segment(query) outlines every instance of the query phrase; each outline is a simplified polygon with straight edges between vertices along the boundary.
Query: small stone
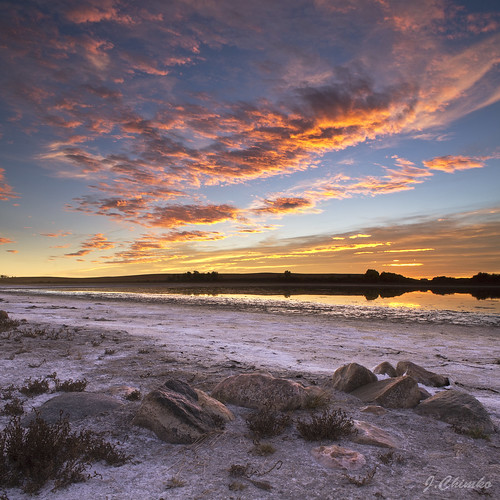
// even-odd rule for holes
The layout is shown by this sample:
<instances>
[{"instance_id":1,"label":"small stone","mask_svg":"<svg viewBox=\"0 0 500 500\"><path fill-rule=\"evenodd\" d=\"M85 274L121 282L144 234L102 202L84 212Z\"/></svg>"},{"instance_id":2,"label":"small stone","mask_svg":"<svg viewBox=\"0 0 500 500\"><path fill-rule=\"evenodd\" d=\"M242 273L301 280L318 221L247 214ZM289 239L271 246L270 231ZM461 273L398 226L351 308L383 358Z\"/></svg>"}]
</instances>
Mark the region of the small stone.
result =
<instances>
[{"instance_id":1,"label":"small stone","mask_svg":"<svg viewBox=\"0 0 500 500\"><path fill-rule=\"evenodd\" d=\"M335 445L330 446L321 446L313 449L311 452L314 458L321 464L326 467L336 469L340 468L350 470L358 470L366 464L366 459L362 454L353 450Z\"/></svg>"},{"instance_id":2,"label":"small stone","mask_svg":"<svg viewBox=\"0 0 500 500\"><path fill-rule=\"evenodd\" d=\"M383 415L387 413L387 410L380 406L376 405L369 405L360 409L361 412L374 414L375 415Z\"/></svg>"}]
</instances>

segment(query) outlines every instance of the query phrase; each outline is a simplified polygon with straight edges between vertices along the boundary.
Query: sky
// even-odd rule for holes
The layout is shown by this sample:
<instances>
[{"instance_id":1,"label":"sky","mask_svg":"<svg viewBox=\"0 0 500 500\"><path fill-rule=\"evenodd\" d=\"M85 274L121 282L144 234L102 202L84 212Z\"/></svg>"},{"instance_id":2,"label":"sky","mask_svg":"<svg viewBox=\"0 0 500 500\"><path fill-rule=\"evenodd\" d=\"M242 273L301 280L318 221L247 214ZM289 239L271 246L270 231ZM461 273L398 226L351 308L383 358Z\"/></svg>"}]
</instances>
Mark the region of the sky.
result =
<instances>
[{"instance_id":1,"label":"sky","mask_svg":"<svg viewBox=\"0 0 500 500\"><path fill-rule=\"evenodd\" d=\"M364 273L368 268L415 277L471 276L479 272L500 273L500 5L497 0L215 0L0 0L0 274L12 276L101 276L151 273L220 272Z\"/></svg>"}]
</instances>

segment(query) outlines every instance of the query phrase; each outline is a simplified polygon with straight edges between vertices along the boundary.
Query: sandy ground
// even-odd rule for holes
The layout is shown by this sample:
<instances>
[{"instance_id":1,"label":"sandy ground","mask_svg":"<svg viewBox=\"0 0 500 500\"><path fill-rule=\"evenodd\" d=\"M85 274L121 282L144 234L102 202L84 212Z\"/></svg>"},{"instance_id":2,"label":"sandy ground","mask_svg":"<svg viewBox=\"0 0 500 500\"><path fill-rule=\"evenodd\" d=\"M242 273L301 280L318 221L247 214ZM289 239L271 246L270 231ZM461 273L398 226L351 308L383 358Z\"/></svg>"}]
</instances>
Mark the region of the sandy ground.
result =
<instances>
[{"instance_id":1,"label":"sandy ground","mask_svg":"<svg viewBox=\"0 0 500 500\"><path fill-rule=\"evenodd\" d=\"M2 390L12 384L20 386L27 377L37 378L57 371L59 379L88 379L87 391L114 394L124 402L122 411L75 425L107 432L109 437L134 457L128 464L117 468L97 464L91 470L99 473L87 481L57 492L43 489L37 498L59 500L106 499L235 498L324 499L333 498L475 498L482 495L500 499L500 441L497 433L489 441L456 434L447 424L416 415L412 410L390 410L382 417L361 412L362 403L354 397L333 391L328 382L337 367L354 361L371 368L386 360L394 364L405 358L451 378L452 386L473 394L485 405L497 427L500 423L499 328L344 320L325 317L257 313L207 307L133 303L5 294L0 293L0 308L8 312L11 318L28 321L19 332L38 329L44 332L33 336L20 333L2 337L0 384ZM327 388L331 396L331 406L343 408L353 418L367 421L384 429L401 443L390 464L380 458L388 450L342 440L340 444L365 454L368 463L363 470L349 473L361 479L376 467L374 477L363 486L352 485L341 470L326 469L312 458L311 449L321 444L302 441L293 425L282 435L268 440L277 451L266 457L252 455L253 441L245 423L249 410L230 406L237 418L223 432L193 446L171 445L158 440L152 432L129 424L140 403L124 400L122 386L137 388L144 395L169 377L176 376L208 392L227 375L260 370ZM271 490L265 492L246 480L229 477L230 465L248 465L257 471L253 478L270 483ZM40 405L54 394L25 399L25 410ZM469 486L483 477L492 487L480 491ZM9 499L27 498L17 490L7 491ZM183 483L182 487L168 488L172 477ZM305 418L307 411L298 411L292 417ZM2 427L9 418L0 417ZM468 482L467 489L457 486Z\"/></svg>"}]
</instances>

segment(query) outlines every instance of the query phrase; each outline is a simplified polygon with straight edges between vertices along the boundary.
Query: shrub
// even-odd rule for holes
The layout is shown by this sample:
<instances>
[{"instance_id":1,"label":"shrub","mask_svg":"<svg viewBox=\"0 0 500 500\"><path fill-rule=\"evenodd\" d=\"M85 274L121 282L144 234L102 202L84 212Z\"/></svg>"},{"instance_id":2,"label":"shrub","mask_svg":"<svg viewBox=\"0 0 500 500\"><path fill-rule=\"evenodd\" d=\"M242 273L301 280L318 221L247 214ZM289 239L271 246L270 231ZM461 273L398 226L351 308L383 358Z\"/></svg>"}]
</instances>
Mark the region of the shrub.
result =
<instances>
[{"instance_id":1,"label":"shrub","mask_svg":"<svg viewBox=\"0 0 500 500\"><path fill-rule=\"evenodd\" d=\"M312 415L309 421L298 420L296 424L297 429L303 438L310 441L314 441L326 439L333 439L335 440L352 433L354 424L353 420L349 417L341 410L326 409L321 413Z\"/></svg>"},{"instance_id":2,"label":"shrub","mask_svg":"<svg viewBox=\"0 0 500 500\"><path fill-rule=\"evenodd\" d=\"M265 407L251 414L246 420L249 429L258 437L272 437L281 434L285 428L289 426L291 422L290 416L276 411L268 407Z\"/></svg>"},{"instance_id":3,"label":"shrub","mask_svg":"<svg viewBox=\"0 0 500 500\"><path fill-rule=\"evenodd\" d=\"M24 412L23 404L21 400L18 398L12 398L10 402L6 403L3 409L2 413L5 415L11 416L15 416L22 415Z\"/></svg>"},{"instance_id":4,"label":"shrub","mask_svg":"<svg viewBox=\"0 0 500 500\"><path fill-rule=\"evenodd\" d=\"M55 378L55 390L59 392L59 391L66 392L83 392L85 389L88 383L87 379L75 380L69 379L65 381L61 381L57 378Z\"/></svg>"},{"instance_id":5,"label":"shrub","mask_svg":"<svg viewBox=\"0 0 500 500\"><path fill-rule=\"evenodd\" d=\"M141 393L140 391L136 389L129 393L126 397L127 400L132 401L136 401L141 399Z\"/></svg>"},{"instance_id":6,"label":"shrub","mask_svg":"<svg viewBox=\"0 0 500 500\"><path fill-rule=\"evenodd\" d=\"M31 377L24 381L24 386L20 388L20 392L28 396L33 396L49 392L49 385L47 379L36 379L32 380Z\"/></svg>"},{"instance_id":7,"label":"shrub","mask_svg":"<svg viewBox=\"0 0 500 500\"><path fill-rule=\"evenodd\" d=\"M55 424L49 424L38 415L29 424L26 429L21 426L19 417L14 417L4 430L0 432L0 488L19 487L25 492L31 494L38 492L48 481L54 480L54 490L76 482L80 482L86 479L84 473L87 467L93 462L103 460L110 464L123 464L129 457L115 449L112 445L90 431L82 431L78 434L71 431L68 420L61 417Z\"/></svg>"}]
</instances>

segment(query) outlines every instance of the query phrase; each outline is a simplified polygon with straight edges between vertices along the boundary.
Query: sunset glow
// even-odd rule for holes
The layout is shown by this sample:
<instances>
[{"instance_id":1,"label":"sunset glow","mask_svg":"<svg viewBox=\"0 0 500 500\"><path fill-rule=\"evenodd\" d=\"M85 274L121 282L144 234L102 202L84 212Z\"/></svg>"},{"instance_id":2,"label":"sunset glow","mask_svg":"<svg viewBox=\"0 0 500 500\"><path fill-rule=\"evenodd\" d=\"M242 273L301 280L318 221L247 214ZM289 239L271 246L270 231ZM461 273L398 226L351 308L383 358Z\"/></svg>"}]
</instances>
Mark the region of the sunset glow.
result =
<instances>
[{"instance_id":1,"label":"sunset glow","mask_svg":"<svg viewBox=\"0 0 500 500\"><path fill-rule=\"evenodd\" d=\"M491 0L290 0L262 1L114 0L4 0L1 5L0 54L2 66L0 104L0 274L19 276L97 276L190 271L246 272L363 273L370 268L414 277L471 276L479 272L500 273L500 6Z\"/></svg>"}]
</instances>

